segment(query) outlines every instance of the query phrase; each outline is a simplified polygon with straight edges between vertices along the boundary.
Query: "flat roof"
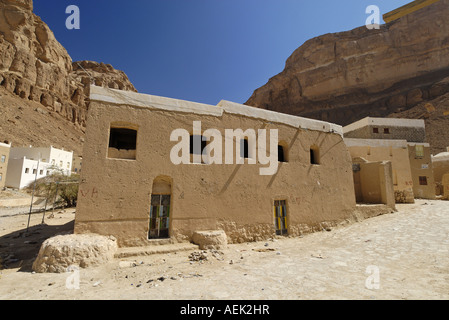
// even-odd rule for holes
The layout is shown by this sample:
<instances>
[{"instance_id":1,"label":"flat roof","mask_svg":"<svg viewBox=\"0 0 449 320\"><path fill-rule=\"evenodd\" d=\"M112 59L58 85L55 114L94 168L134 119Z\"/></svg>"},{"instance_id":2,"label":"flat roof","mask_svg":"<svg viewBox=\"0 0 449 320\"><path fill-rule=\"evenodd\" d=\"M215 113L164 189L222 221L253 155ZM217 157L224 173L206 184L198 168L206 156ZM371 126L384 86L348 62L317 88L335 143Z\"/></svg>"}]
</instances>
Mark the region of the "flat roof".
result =
<instances>
[{"instance_id":1,"label":"flat roof","mask_svg":"<svg viewBox=\"0 0 449 320\"><path fill-rule=\"evenodd\" d=\"M11 143L9 144L4 143L0 142L0 147L5 147L10 148L11 147Z\"/></svg>"},{"instance_id":2,"label":"flat roof","mask_svg":"<svg viewBox=\"0 0 449 320\"><path fill-rule=\"evenodd\" d=\"M344 138L344 141L347 147L367 146L372 147L386 147L403 148L407 148L408 144L409 143L405 140L397 140L375 139L364 139L348 138Z\"/></svg>"},{"instance_id":3,"label":"flat roof","mask_svg":"<svg viewBox=\"0 0 449 320\"><path fill-rule=\"evenodd\" d=\"M343 128L343 132L346 133L368 126L383 126L398 127L402 127L425 128L425 121L421 119L414 119L392 118L382 118L366 117Z\"/></svg>"},{"instance_id":4,"label":"flat roof","mask_svg":"<svg viewBox=\"0 0 449 320\"><path fill-rule=\"evenodd\" d=\"M222 117L224 113L239 115L255 119L259 119L271 122L283 124L297 128L332 133L336 133L343 136L343 127L335 124L276 112L257 108L223 100L216 106L188 101L126 91L95 86L90 86L90 101L104 102L119 105L128 105L143 108L154 109L177 112L190 113L202 115L209 115L218 117Z\"/></svg>"},{"instance_id":5,"label":"flat roof","mask_svg":"<svg viewBox=\"0 0 449 320\"><path fill-rule=\"evenodd\" d=\"M434 156L432 156L432 160L435 161L448 161L449 159L449 152L443 152L441 153L440 153Z\"/></svg>"},{"instance_id":6,"label":"flat roof","mask_svg":"<svg viewBox=\"0 0 449 320\"><path fill-rule=\"evenodd\" d=\"M36 150L40 151L45 150L52 150L61 151L67 153L73 153L73 151L69 151L64 149L65 148L58 148L51 146L47 147L43 147L25 146L21 146L19 147L12 147L10 148L14 151L19 150Z\"/></svg>"},{"instance_id":7,"label":"flat roof","mask_svg":"<svg viewBox=\"0 0 449 320\"><path fill-rule=\"evenodd\" d=\"M408 142L408 144L407 142L408 146L417 146L430 147L430 143L426 143L412 142Z\"/></svg>"}]
</instances>

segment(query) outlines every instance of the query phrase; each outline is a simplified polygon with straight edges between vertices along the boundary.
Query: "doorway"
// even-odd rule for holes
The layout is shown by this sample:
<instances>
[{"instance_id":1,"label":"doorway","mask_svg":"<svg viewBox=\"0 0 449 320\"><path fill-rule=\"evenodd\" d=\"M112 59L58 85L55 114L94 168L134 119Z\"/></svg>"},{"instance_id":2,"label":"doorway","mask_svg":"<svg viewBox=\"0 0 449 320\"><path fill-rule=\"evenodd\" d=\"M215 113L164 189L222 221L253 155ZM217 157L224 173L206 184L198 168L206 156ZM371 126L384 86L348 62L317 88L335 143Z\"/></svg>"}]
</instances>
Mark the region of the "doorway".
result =
<instances>
[{"instance_id":1,"label":"doorway","mask_svg":"<svg viewBox=\"0 0 449 320\"><path fill-rule=\"evenodd\" d=\"M164 239L169 238L170 209L171 197L170 195L152 195L151 198L149 237L149 239Z\"/></svg>"},{"instance_id":2,"label":"doorway","mask_svg":"<svg viewBox=\"0 0 449 320\"><path fill-rule=\"evenodd\" d=\"M149 226L149 232L148 237L150 240L155 239L168 239L170 236L171 201L172 200L171 193L171 179L167 177L159 177L154 180L153 187L151 198Z\"/></svg>"},{"instance_id":3,"label":"doorway","mask_svg":"<svg viewBox=\"0 0 449 320\"><path fill-rule=\"evenodd\" d=\"M274 201L274 215L275 221L276 235L285 236L289 235L288 234L287 217L287 201L285 200L276 200L278 201Z\"/></svg>"}]
</instances>

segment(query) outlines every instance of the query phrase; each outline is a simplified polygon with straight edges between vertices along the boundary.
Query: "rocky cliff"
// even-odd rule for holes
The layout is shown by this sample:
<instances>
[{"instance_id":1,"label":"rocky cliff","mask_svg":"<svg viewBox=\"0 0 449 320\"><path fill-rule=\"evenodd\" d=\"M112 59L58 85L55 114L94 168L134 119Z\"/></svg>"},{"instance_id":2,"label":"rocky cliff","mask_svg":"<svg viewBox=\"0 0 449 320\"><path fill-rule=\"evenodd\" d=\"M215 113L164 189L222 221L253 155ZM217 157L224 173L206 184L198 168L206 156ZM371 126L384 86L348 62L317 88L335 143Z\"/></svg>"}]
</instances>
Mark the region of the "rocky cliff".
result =
<instances>
[{"instance_id":1,"label":"rocky cliff","mask_svg":"<svg viewBox=\"0 0 449 320\"><path fill-rule=\"evenodd\" d=\"M436 3L402 18L384 25L378 30L369 30L364 26L350 31L324 35L307 41L290 56L286 63L285 70L271 79L266 85L256 90L246 104L261 108L328 121L344 125L368 116L384 117L401 115L405 116L410 115L406 111L422 104L431 103L434 109L442 115L449 106L442 102L447 99L437 99L449 92L449 4L449 0L441 0ZM424 112L421 117L431 119L430 115Z\"/></svg>"},{"instance_id":2,"label":"rocky cliff","mask_svg":"<svg viewBox=\"0 0 449 320\"><path fill-rule=\"evenodd\" d=\"M33 13L33 0L0 0L0 83L3 99L0 99L0 110L7 114L15 114L16 110L8 110L16 103L10 103L14 97L21 99L15 104L31 105L33 109L39 109L44 112L54 114L72 123L74 127L78 129L79 135L82 136L85 124L90 84L137 91L123 72L114 69L111 65L87 61L73 62L66 50L56 39L53 33L43 21ZM9 139L15 144L28 144L32 142L24 138L15 138L22 136L20 132L21 122L25 121L26 114L22 114L19 119L8 119L4 116L0 117L0 127L7 128L11 121L15 122L15 127L9 128L13 132L2 130L0 134L0 140ZM44 135L42 141L51 140ZM10 101L6 104L6 95ZM70 145L65 148L70 148L71 142L66 142ZM34 143L40 144L39 140Z\"/></svg>"}]
</instances>

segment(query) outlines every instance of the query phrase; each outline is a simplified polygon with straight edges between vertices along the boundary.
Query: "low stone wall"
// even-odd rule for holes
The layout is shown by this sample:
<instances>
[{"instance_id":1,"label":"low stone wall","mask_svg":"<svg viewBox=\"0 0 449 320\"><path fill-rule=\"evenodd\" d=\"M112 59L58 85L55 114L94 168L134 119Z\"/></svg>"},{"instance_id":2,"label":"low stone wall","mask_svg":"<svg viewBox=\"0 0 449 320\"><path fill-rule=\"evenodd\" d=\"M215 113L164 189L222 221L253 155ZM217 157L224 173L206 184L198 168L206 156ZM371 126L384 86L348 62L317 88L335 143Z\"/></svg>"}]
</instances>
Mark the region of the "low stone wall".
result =
<instances>
[{"instance_id":1,"label":"low stone wall","mask_svg":"<svg viewBox=\"0 0 449 320\"><path fill-rule=\"evenodd\" d=\"M410 192L405 190L399 191L397 189L394 193L395 195L395 202L398 203L414 203L414 196L413 192Z\"/></svg>"},{"instance_id":2,"label":"low stone wall","mask_svg":"<svg viewBox=\"0 0 449 320\"><path fill-rule=\"evenodd\" d=\"M386 205L382 204L377 204L375 205L357 205L357 206L353 214L353 217L351 222L360 222L364 220L372 218L386 214L390 214L396 212L396 210Z\"/></svg>"}]
</instances>

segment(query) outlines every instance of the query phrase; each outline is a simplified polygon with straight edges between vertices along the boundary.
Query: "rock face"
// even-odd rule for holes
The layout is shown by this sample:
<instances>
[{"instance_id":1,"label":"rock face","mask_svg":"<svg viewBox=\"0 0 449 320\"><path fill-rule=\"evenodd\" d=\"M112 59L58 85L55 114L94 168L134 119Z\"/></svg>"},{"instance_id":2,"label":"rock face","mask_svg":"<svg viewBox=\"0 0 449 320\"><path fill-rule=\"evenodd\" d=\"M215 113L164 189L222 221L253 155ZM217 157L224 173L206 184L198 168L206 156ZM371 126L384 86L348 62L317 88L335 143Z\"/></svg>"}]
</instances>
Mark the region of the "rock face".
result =
<instances>
[{"instance_id":1,"label":"rock face","mask_svg":"<svg viewBox=\"0 0 449 320\"><path fill-rule=\"evenodd\" d=\"M112 66L101 63L83 61L73 63L71 58L65 49L56 39L53 33L41 19L33 13L33 0L0 0L0 85L10 92L15 94L20 98L40 103L49 110L57 113L81 128L85 126L86 113L88 106L89 86L91 81L97 84L125 90L137 91L123 72L115 70ZM86 74L86 70L92 79L92 81Z\"/></svg>"},{"instance_id":2,"label":"rock face","mask_svg":"<svg viewBox=\"0 0 449 320\"><path fill-rule=\"evenodd\" d=\"M113 65L89 61L79 61L77 62L73 62L71 76L79 83L83 84L83 93L76 91L71 95L72 102L77 104L82 103L82 98L87 99L89 96L89 90L90 84L95 84L96 86L107 87L114 89L137 92L137 91L124 72L119 70L114 69Z\"/></svg>"},{"instance_id":3,"label":"rock face","mask_svg":"<svg viewBox=\"0 0 449 320\"><path fill-rule=\"evenodd\" d=\"M310 40L295 51L287 61L283 72L269 80L266 85L256 90L246 104L261 108L328 121L344 125L368 116L386 117L396 112L406 110L426 101L433 100L449 91L449 58L449 23L447 19L449 12L449 0L441 0L436 3L402 18L382 26L379 30L369 30L364 26L350 31L324 35Z\"/></svg>"},{"instance_id":4,"label":"rock face","mask_svg":"<svg viewBox=\"0 0 449 320\"><path fill-rule=\"evenodd\" d=\"M91 83L86 81L89 80L97 86L107 87L120 90L137 92L137 91L129 80L125 73L122 71L114 69L112 65L108 64L100 63L92 61L78 61L72 63L72 71L71 75L85 86L89 87Z\"/></svg>"},{"instance_id":5,"label":"rock face","mask_svg":"<svg viewBox=\"0 0 449 320\"><path fill-rule=\"evenodd\" d=\"M56 236L45 241L42 245L37 258L33 264L33 271L40 273L65 273L70 266L76 266L81 268L85 268L93 266L97 266L113 260L115 254L118 249L116 240L112 237L108 237L90 234L84 235L76 235Z\"/></svg>"}]
</instances>

